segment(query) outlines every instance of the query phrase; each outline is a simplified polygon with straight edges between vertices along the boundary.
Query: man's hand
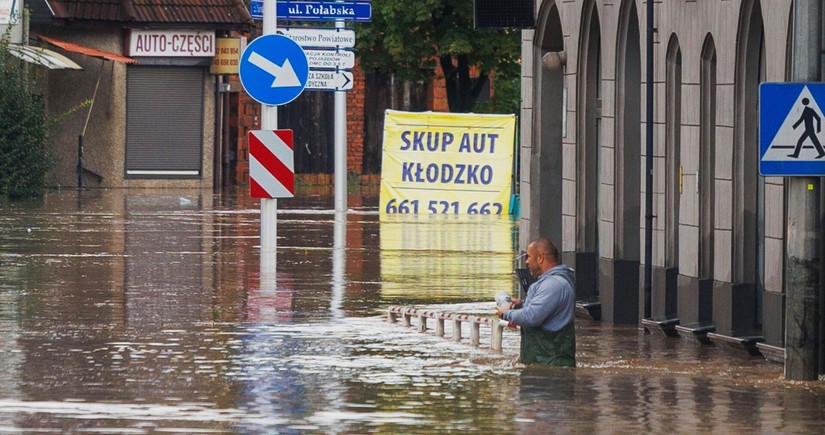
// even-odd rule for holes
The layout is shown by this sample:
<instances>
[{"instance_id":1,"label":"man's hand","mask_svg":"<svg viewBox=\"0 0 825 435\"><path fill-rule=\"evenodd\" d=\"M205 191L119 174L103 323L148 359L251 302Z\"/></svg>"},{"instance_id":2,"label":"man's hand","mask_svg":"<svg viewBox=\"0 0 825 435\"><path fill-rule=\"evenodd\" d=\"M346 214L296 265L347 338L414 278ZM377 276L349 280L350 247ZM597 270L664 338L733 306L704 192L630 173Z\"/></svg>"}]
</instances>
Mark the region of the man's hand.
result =
<instances>
[{"instance_id":1,"label":"man's hand","mask_svg":"<svg viewBox=\"0 0 825 435\"><path fill-rule=\"evenodd\" d=\"M513 307L514 303L510 301L510 303L504 306L496 306L496 311L499 318L501 318L504 312L505 312L509 310Z\"/></svg>"}]
</instances>

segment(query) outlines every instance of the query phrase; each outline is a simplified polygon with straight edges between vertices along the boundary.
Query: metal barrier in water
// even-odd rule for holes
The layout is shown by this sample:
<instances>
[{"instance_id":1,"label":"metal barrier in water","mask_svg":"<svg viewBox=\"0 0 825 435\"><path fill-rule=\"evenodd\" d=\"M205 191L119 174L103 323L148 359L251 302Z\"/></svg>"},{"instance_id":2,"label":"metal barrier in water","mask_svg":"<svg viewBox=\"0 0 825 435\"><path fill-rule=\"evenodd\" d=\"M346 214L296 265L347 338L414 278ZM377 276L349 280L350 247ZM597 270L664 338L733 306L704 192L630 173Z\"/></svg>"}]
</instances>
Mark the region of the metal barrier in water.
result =
<instances>
[{"instance_id":1,"label":"metal barrier in water","mask_svg":"<svg viewBox=\"0 0 825 435\"><path fill-rule=\"evenodd\" d=\"M412 317L417 317L417 328L419 332L427 332L427 319L436 319L436 335L442 338L445 334L444 321L452 321L452 340L459 343L462 339L462 323L467 322L470 326L470 344L476 346L480 345L480 327L483 323L491 328L491 349L495 351L502 351L503 330L507 327L508 322L498 319L445 312L439 312L408 307L392 306L388 308L388 322L395 323L401 317L403 326L412 327Z\"/></svg>"}]
</instances>

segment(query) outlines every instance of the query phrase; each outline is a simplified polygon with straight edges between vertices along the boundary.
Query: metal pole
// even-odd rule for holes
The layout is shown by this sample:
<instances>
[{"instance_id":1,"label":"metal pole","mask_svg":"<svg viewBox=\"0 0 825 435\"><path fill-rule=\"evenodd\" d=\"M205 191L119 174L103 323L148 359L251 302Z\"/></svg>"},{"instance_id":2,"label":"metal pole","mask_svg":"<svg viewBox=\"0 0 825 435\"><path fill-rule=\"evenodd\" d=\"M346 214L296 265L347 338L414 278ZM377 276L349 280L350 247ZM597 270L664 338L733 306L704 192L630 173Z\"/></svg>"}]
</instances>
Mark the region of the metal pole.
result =
<instances>
[{"instance_id":1,"label":"metal pole","mask_svg":"<svg viewBox=\"0 0 825 435\"><path fill-rule=\"evenodd\" d=\"M274 267L275 258L275 254L277 246L277 199L261 199L261 264L262 272L265 265ZM263 6L263 35L275 34L277 29L277 6L275 1L264 1ZM277 116L277 107L262 104L262 130L276 130L278 127Z\"/></svg>"},{"instance_id":2,"label":"metal pole","mask_svg":"<svg viewBox=\"0 0 825 435\"><path fill-rule=\"evenodd\" d=\"M339 319L345 317L342 309L344 296L346 288L346 245L347 217L346 213L336 211L334 214L334 232L332 258L332 277L333 281L332 290L332 297L330 303L330 311L334 319Z\"/></svg>"},{"instance_id":3,"label":"metal pole","mask_svg":"<svg viewBox=\"0 0 825 435\"><path fill-rule=\"evenodd\" d=\"M82 133L78 139L78 152L77 175L77 187L78 191L82 190L82 183L83 161L83 143L84 137Z\"/></svg>"},{"instance_id":4,"label":"metal pole","mask_svg":"<svg viewBox=\"0 0 825 435\"><path fill-rule=\"evenodd\" d=\"M84 138L90 119L96 97L97 91L98 91L102 75L102 70L105 64L105 60L102 60L92 97L82 131L79 136L78 147L77 181L78 191L82 190L83 155Z\"/></svg>"},{"instance_id":5,"label":"metal pole","mask_svg":"<svg viewBox=\"0 0 825 435\"><path fill-rule=\"evenodd\" d=\"M214 104L214 123L215 125L213 137L213 191L219 192L223 184L222 179L222 138L224 117L222 112L223 106L223 96L222 91L223 75L215 75Z\"/></svg>"},{"instance_id":6,"label":"metal pole","mask_svg":"<svg viewBox=\"0 0 825 435\"><path fill-rule=\"evenodd\" d=\"M334 100L334 148L335 208L335 212L347 212L347 165L346 132L347 123L346 102L346 91L335 91ZM344 21L336 21L335 27L339 29L344 28Z\"/></svg>"},{"instance_id":7,"label":"metal pole","mask_svg":"<svg viewBox=\"0 0 825 435\"><path fill-rule=\"evenodd\" d=\"M646 19L647 23L646 54L646 154L645 185L645 240L644 295L644 318L651 318L652 267L653 207L653 147L654 83L653 40L654 4L653 0L646 0Z\"/></svg>"},{"instance_id":8,"label":"metal pole","mask_svg":"<svg viewBox=\"0 0 825 435\"><path fill-rule=\"evenodd\" d=\"M820 262L821 254L820 177L788 177L787 234L785 285L786 293L785 334L785 356L784 377L789 380L814 380L818 379L819 335ZM822 10L821 0L795 0L793 8L793 82L819 82L821 71L820 67Z\"/></svg>"}]
</instances>

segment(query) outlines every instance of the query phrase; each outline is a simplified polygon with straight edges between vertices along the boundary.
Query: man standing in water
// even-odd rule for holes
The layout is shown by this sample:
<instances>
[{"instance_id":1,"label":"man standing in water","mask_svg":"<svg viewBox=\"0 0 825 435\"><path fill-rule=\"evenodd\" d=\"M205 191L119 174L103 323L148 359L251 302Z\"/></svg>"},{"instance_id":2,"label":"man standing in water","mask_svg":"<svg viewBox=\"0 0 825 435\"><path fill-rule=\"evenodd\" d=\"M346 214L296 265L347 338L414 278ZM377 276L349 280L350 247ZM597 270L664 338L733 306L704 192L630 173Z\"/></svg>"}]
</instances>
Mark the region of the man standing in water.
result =
<instances>
[{"instance_id":1,"label":"man standing in water","mask_svg":"<svg viewBox=\"0 0 825 435\"><path fill-rule=\"evenodd\" d=\"M521 340L520 359L523 364L544 364L560 366L575 366L575 334L574 325L575 295L575 273L573 269L559 262L558 248L548 238L539 238L528 244L526 262L529 272L538 279L529 287L527 295L523 302L517 298L512 299L512 303L496 309L500 318L521 326Z\"/></svg>"}]
</instances>

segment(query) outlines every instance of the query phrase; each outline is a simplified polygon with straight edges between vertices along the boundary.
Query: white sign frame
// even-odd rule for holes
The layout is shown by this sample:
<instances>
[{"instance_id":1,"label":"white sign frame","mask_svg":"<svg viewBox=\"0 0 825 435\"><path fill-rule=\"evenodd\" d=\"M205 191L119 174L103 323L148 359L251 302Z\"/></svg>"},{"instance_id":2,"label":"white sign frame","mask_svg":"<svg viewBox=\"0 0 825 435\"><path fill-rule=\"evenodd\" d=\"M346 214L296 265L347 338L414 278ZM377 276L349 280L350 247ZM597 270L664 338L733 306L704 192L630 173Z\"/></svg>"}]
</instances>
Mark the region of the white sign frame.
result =
<instances>
[{"instance_id":1,"label":"white sign frame","mask_svg":"<svg viewBox=\"0 0 825 435\"><path fill-rule=\"evenodd\" d=\"M354 79L352 73L348 71L332 71L310 70L305 85L307 90L345 91L349 91L353 89Z\"/></svg>"},{"instance_id":2,"label":"white sign frame","mask_svg":"<svg viewBox=\"0 0 825 435\"><path fill-rule=\"evenodd\" d=\"M133 29L129 35L128 56L139 57L215 57L216 37L215 31L185 30L155 30Z\"/></svg>"},{"instance_id":3,"label":"white sign frame","mask_svg":"<svg viewBox=\"0 0 825 435\"><path fill-rule=\"evenodd\" d=\"M351 70L355 65L355 52L347 50L319 49L311 48L304 49L311 70L320 69L330 69Z\"/></svg>"},{"instance_id":4,"label":"white sign frame","mask_svg":"<svg viewBox=\"0 0 825 435\"><path fill-rule=\"evenodd\" d=\"M353 29L339 28L326 28L300 27L298 28L280 28L277 32L286 36L305 48L309 47L316 48L355 48L355 33Z\"/></svg>"},{"instance_id":5,"label":"white sign frame","mask_svg":"<svg viewBox=\"0 0 825 435\"><path fill-rule=\"evenodd\" d=\"M0 25L6 25L18 22L21 16L21 10L22 0L0 0Z\"/></svg>"}]
</instances>

